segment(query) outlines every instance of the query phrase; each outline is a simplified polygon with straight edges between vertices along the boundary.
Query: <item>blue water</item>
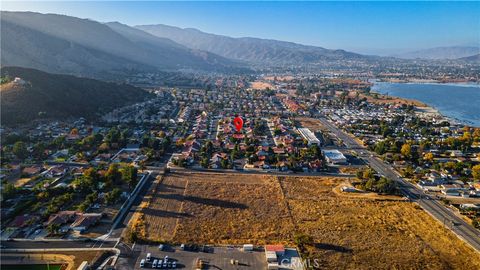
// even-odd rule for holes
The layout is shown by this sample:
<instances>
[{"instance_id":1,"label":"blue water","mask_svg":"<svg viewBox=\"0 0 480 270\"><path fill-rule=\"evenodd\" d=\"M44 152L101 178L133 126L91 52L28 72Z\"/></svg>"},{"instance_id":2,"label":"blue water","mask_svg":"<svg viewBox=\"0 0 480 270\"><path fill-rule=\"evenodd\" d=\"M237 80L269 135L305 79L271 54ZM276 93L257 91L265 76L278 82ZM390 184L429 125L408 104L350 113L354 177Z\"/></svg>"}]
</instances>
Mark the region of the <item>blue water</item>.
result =
<instances>
[{"instance_id":1,"label":"blue water","mask_svg":"<svg viewBox=\"0 0 480 270\"><path fill-rule=\"evenodd\" d=\"M459 85L451 84L432 84L402 83L393 83L375 82L372 88L372 91L393 96L410 99L414 99L422 102L436 109L442 114L447 117L456 119L464 123L475 126L480 127L480 85L464 84Z\"/></svg>"}]
</instances>

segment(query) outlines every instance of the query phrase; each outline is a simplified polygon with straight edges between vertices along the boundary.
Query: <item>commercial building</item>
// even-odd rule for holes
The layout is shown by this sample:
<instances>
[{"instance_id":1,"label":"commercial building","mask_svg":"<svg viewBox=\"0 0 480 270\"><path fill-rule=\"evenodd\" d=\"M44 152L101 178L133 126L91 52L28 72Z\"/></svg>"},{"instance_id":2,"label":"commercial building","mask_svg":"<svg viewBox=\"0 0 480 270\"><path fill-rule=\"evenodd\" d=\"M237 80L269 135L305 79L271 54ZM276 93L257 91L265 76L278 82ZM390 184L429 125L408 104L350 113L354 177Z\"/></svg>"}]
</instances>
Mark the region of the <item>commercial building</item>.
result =
<instances>
[{"instance_id":1,"label":"commercial building","mask_svg":"<svg viewBox=\"0 0 480 270\"><path fill-rule=\"evenodd\" d=\"M327 162L331 164L343 164L347 163L347 160L345 156L340 151L336 150L322 150L323 153Z\"/></svg>"},{"instance_id":2,"label":"commercial building","mask_svg":"<svg viewBox=\"0 0 480 270\"><path fill-rule=\"evenodd\" d=\"M308 145L310 145L315 144L320 145L321 142L320 141L310 129L306 128L298 128L298 130L300 134L304 139L308 141Z\"/></svg>"}]
</instances>

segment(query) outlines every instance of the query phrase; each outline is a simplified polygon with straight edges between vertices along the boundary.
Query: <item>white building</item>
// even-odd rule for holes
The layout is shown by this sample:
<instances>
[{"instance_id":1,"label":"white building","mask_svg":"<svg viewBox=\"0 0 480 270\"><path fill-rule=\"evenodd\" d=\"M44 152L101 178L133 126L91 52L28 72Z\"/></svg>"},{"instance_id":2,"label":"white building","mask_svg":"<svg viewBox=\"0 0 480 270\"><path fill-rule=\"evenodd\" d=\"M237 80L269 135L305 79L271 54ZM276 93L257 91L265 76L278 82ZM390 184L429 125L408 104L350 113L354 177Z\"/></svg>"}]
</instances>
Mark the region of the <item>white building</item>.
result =
<instances>
[{"instance_id":1,"label":"white building","mask_svg":"<svg viewBox=\"0 0 480 270\"><path fill-rule=\"evenodd\" d=\"M331 164L343 164L347 163L347 160L345 156L340 151L336 150L322 150L323 153L327 162Z\"/></svg>"},{"instance_id":2,"label":"white building","mask_svg":"<svg viewBox=\"0 0 480 270\"><path fill-rule=\"evenodd\" d=\"M312 131L307 128L298 128L298 130L300 134L304 139L308 141L308 145L310 145L315 144L320 145L320 141L315 135Z\"/></svg>"}]
</instances>

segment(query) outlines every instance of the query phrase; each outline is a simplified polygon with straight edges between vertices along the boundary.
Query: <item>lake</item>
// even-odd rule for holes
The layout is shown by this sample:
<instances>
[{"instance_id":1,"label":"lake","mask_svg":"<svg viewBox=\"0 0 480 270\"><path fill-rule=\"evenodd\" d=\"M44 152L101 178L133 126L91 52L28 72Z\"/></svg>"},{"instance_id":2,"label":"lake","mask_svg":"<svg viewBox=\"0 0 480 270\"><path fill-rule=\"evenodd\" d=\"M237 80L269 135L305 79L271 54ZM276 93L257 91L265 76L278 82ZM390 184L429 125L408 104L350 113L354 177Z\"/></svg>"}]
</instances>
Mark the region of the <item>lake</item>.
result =
<instances>
[{"instance_id":1,"label":"lake","mask_svg":"<svg viewBox=\"0 0 480 270\"><path fill-rule=\"evenodd\" d=\"M442 114L447 117L456 119L464 123L478 127L480 127L480 85L476 84L443 84L405 83L396 83L374 82L372 91L393 96L410 99L414 99L422 102L436 109Z\"/></svg>"}]
</instances>

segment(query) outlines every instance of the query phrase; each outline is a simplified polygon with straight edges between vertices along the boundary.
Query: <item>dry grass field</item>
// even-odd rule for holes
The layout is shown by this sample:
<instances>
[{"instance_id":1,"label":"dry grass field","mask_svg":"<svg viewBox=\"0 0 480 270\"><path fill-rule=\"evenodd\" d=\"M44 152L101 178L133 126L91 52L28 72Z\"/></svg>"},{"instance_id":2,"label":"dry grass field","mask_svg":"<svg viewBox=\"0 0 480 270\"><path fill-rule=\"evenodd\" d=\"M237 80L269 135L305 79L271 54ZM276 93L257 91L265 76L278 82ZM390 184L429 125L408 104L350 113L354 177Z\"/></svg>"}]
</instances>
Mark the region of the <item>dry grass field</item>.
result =
<instances>
[{"instance_id":1,"label":"dry grass field","mask_svg":"<svg viewBox=\"0 0 480 270\"><path fill-rule=\"evenodd\" d=\"M292 235L292 224L276 178L256 175L202 174L204 173L192 174L175 173L165 177L147 208L143 210L146 227L146 236L148 240L165 241L171 241L179 243L189 243L193 242L202 243L247 243L288 242Z\"/></svg>"},{"instance_id":2,"label":"dry grass field","mask_svg":"<svg viewBox=\"0 0 480 270\"><path fill-rule=\"evenodd\" d=\"M379 93L370 95L366 95L356 91L350 91L349 96L353 98L358 92L360 98L366 98L368 102L376 104L398 104L413 105L419 107L423 107L428 106L425 103L412 99L401 98L397 97L380 94Z\"/></svg>"},{"instance_id":3,"label":"dry grass field","mask_svg":"<svg viewBox=\"0 0 480 270\"><path fill-rule=\"evenodd\" d=\"M175 238L176 242L235 243L239 244L250 243L262 244L267 243L287 242L292 236L292 223L280 190L278 182L274 177L248 175L246 181L232 180L232 176L222 181L212 181L208 178L200 179L189 179L182 211L188 216L182 219L176 231Z\"/></svg>"},{"instance_id":4,"label":"dry grass field","mask_svg":"<svg viewBox=\"0 0 480 270\"><path fill-rule=\"evenodd\" d=\"M266 88L272 89L275 87L270 83L263 81L253 81L255 82L251 82L250 86L252 89L263 90L268 89Z\"/></svg>"},{"instance_id":5,"label":"dry grass field","mask_svg":"<svg viewBox=\"0 0 480 270\"><path fill-rule=\"evenodd\" d=\"M143 206L143 218L145 225L145 237L150 240L157 241L171 241L173 237L179 219L184 218L186 215L181 212L182 203L187 182L186 178L171 176L166 176L159 185L156 186L156 191L152 196L148 204Z\"/></svg>"},{"instance_id":6,"label":"dry grass field","mask_svg":"<svg viewBox=\"0 0 480 270\"><path fill-rule=\"evenodd\" d=\"M326 269L468 269L480 269L480 255L474 251L416 205L405 201L383 200L376 197L361 198L354 196L350 198L344 196L340 197L331 189L336 187L341 180L330 178L303 178L285 177L281 182L286 194L286 199L291 210L298 232L312 236L315 244L307 246L308 257L319 260L319 268Z\"/></svg>"},{"instance_id":7,"label":"dry grass field","mask_svg":"<svg viewBox=\"0 0 480 270\"><path fill-rule=\"evenodd\" d=\"M313 243L306 246L305 256L317 260L319 269L480 269L480 255L474 251L416 205L398 198L379 196L362 196L339 194L338 187L348 179L333 177L283 177L242 174L225 174L187 173L169 173L157 187L148 205L143 211L143 216L146 226L146 238L150 240L166 240L178 243L240 244L249 243L284 243L292 245L295 234L306 234L313 238Z\"/></svg>"}]
</instances>

